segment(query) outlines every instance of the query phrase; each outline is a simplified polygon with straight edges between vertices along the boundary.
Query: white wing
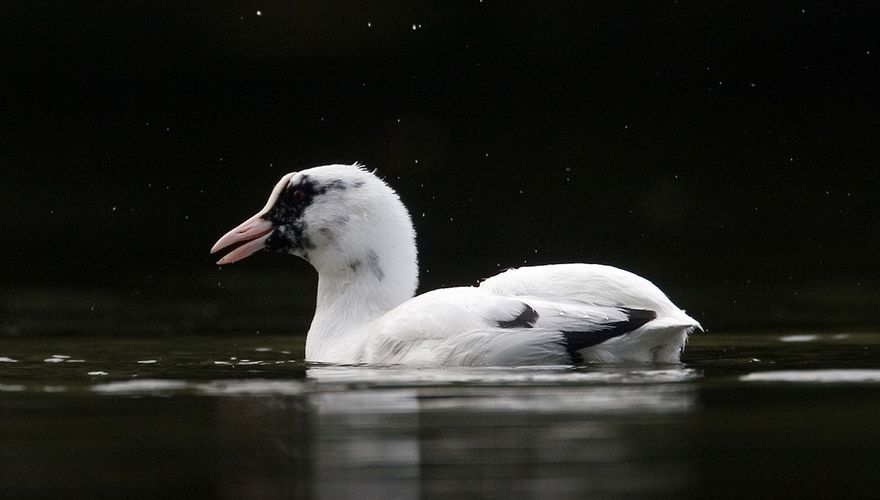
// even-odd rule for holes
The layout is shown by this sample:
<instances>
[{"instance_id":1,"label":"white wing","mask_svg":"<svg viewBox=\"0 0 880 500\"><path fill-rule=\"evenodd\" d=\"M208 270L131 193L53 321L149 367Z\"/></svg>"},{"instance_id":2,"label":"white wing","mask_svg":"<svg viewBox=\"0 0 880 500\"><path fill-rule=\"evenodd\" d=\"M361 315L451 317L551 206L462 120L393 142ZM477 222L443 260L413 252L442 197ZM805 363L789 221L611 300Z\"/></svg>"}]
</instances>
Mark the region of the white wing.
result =
<instances>
[{"instance_id":1,"label":"white wing","mask_svg":"<svg viewBox=\"0 0 880 500\"><path fill-rule=\"evenodd\" d=\"M673 319L680 322L681 326L700 326L697 322L688 316L671 302L661 290L648 280L637 275L614 267L595 264L559 264L511 269L483 281L478 288L499 295L512 297L523 296L533 296L549 299L562 299L607 306L620 306L637 309L646 309L655 311L660 318Z\"/></svg>"},{"instance_id":2,"label":"white wing","mask_svg":"<svg viewBox=\"0 0 880 500\"><path fill-rule=\"evenodd\" d=\"M655 318L653 312L589 304L572 300L554 300L531 296L505 297L477 288L452 288L432 291L404 303L367 327L373 332L363 354L363 361L373 363L437 365L514 365L565 364L580 359L580 351L638 329Z\"/></svg>"},{"instance_id":3,"label":"white wing","mask_svg":"<svg viewBox=\"0 0 880 500\"><path fill-rule=\"evenodd\" d=\"M594 264L562 264L512 269L481 282L480 289L511 297L526 296L539 296L543 298L563 297L567 299L607 306L615 306L656 312L656 318L628 335L622 335L579 351L585 360L608 362L626 361L631 362L678 362L680 353L690 333L696 329L702 329L699 323L673 304L660 289L648 280L629 272L614 267Z\"/></svg>"}]
</instances>

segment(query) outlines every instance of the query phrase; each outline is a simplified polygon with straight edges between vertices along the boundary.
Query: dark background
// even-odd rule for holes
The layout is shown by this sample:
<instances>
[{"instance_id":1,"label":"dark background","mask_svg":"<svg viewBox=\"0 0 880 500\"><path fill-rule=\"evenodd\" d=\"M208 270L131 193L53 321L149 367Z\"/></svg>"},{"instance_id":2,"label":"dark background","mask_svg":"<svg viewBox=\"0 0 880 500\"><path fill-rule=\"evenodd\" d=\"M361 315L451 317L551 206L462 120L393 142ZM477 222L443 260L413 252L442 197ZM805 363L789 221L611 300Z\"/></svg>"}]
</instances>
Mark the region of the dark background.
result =
<instances>
[{"instance_id":1,"label":"dark background","mask_svg":"<svg viewBox=\"0 0 880 500\"><path fill-rule=\"evenodd\" d=\"M283 173L323 164L359 161L373 167L397 189L413 215L419 237L422 289L470 283L510 266L573 261L609 263L649 277L710 329L786 327L874 328L880 297L877 255L880 117L878 14L872 8L821 2L415 2L262 2L3 2L0 6L0 216L4 229L0 283L6 302L5 333L90 331L95 324L120 325L133 308L148 311L167 334L308 324L316 279L305 262L279 255L260 255L220 271L206 252L218 237L263 206L271 187ZM220 326L217 319L264 308L294 317ZM82 319L40 329L40 319L54 314ZM161 320L188 316L173 304L187 303L200 319Z\"/></svg>"}]
</instances>

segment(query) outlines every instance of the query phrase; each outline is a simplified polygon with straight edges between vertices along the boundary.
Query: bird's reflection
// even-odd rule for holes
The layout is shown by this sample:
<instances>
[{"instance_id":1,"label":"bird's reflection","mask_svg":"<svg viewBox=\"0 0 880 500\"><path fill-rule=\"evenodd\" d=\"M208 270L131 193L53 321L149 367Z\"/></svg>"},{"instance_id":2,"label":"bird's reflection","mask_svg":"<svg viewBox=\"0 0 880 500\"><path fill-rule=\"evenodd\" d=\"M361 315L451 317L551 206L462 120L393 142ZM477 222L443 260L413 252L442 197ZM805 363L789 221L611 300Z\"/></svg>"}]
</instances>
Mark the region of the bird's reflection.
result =
<instances>
[{"instance_id":1,"label":"bird's reflection","mask_svg":"<svg viewBox=\"0 0 880 500\"><path fill-rule=\"evenodd\" d=\"M691 469L686 456L677 445L685 429L680 416L695 407L693 388L687 381L699 375L687 369L645 370L574 371L567 369L382 369L334 366L309 368L308 377L317 387L308 397L312 492L321 498L376 497L415 498L426 494L459 496L465 493L496 497L502 490L523 497L573 496L585 493L625 497L674 492L686 486Z\"/></svg>"}]
</instances>

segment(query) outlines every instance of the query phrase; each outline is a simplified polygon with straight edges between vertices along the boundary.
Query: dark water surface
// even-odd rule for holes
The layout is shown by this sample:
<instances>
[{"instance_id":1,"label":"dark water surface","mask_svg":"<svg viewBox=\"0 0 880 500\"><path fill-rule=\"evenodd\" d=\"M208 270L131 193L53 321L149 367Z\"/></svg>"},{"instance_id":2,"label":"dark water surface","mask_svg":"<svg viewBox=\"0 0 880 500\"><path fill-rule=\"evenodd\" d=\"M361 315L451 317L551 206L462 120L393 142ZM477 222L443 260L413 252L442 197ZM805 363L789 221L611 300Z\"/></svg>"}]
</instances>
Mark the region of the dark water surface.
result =
<instances>
[{"instance_id":1,"label":"dark water surface","mask_svg":"<svg viewBox=\"0 0 880 500\"><path fill-rule=\"evenodd\" d=\"M503 369L418 369L305 365L302 341L289 336L269 335L170 338L50 337L0 339L0 491L2 498L305 498L509 497L514 498L711 498L740 496L871 497L880 492L880 335L871 333L764 333L756 334L706 334L693 337L681 366L606 366Z\"/></svg>"}]
</instances>

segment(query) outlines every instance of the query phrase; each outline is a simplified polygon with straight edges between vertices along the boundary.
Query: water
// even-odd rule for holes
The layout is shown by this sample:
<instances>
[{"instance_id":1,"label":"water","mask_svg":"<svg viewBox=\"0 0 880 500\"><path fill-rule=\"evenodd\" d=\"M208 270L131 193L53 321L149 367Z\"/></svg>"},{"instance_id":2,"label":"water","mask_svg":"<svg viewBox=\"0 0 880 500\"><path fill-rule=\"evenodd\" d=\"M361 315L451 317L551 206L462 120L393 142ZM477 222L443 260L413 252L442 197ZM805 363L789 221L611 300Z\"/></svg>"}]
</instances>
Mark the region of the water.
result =
<instances>
[{"instance_id":1,"label":"water","mask_svg":"<svg viewBox=\"0 0 880 500\"><path fill-rule=\"evenodd\" d=\"M869 497L880 493L880 419L880 335L869 333L764 332L759 334L710 334L694 337L680 366L541 367L513 369L418 369L305 365L301 339L280 335L115 338L106 336L1 338L0 346L0 494L4 498L86 497L91 498L415 498L419 497L612 498L710 498L742 496Z\"/></svg>"}]
</instances>

